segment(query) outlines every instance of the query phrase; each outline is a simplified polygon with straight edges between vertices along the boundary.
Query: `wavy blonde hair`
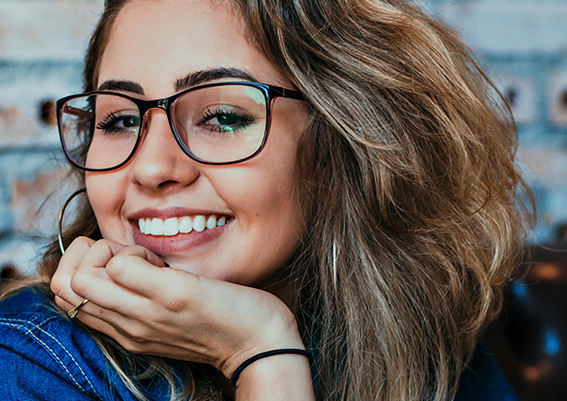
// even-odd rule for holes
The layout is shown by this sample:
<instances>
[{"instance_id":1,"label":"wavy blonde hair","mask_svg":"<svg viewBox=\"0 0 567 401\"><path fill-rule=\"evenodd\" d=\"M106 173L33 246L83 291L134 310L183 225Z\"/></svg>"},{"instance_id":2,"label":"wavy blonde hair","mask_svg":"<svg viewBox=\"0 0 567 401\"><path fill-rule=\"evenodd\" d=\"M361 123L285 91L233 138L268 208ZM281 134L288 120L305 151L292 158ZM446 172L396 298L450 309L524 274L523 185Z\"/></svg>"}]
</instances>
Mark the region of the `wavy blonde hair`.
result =
<instances>
[{"instance_id":1,"label":"wavy blonde hair","mask_svg":"<svg viewBox=\"0 0 567 401\"><path fill-rule=\"evenodd\" d=\"M453 33L403 0L232 0L242 19L251 44L269 58L307 97L312 115L310 126L300 140L298 151L298 191L309 228L290 270L300 288L296 314L306 343L316 354L318 400L449 400L455 395L458 380L484 327L500 308L502 287L507 281L522 245L522 207L518 208L518 191L527 191L515 165L516 132L507 106L466 48ZM143 360L150 368L144 372L170 378L173 399L182 399L194 391L193 399L231 399L230 391L223 392L214 372L199 365L189 365L193 378L177 388L171 372L160 358L132 355L99 334L93 333L127 384L136 392L137 385L128 367ZM107 0L104 13L90 44L85 67L85 91L94 90L98 76L98 65L116 15L126 0ZM65 243L82 234L100 238L93 212L87 202L74 225L65 234ZM48 283L61 256L55 242L41 264L39 282Z\"/></svg>"}]
</instances>

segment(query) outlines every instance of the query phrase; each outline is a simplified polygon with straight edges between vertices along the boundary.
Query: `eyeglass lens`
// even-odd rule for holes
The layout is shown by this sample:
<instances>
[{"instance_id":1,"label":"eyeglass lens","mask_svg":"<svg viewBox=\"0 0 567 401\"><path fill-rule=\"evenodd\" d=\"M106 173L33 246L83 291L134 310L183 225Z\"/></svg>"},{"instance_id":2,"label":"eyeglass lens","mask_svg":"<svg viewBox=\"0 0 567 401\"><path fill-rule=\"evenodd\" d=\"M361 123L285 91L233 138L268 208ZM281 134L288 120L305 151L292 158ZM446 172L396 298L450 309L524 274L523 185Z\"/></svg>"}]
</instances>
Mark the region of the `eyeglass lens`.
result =
<instances>
[{"instance_id":1,"label":"eyeglass lens","mask_svg":"<svg viewBox=\"0 0 567 401\"><path fill-rule=\"evenodd\" d=\"M185 151L201 161L216 163L225 163L242 160L256 153L263 145L267 123L267 102L265 93L257 87L245 85L221 85L202 88L187 92L175 100L171 107L171 122L177 137ZM97 170L110 169L124 163L134 151L142 130L142 116L136 103L129 99L115 94L93 94L73 98L65 103L61 109L60 128L65 149L69 157L79 166Z\"/></svg>"}]
</instances>

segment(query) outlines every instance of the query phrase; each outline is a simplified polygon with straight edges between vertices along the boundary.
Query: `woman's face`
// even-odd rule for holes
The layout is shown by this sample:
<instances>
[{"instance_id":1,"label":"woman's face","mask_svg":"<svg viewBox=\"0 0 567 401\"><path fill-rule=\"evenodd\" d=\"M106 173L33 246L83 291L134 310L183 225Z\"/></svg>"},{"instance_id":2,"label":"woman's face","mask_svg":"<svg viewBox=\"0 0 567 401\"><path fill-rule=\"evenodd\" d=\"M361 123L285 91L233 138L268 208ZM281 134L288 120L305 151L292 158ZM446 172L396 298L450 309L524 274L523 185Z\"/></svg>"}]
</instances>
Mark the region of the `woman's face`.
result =
<instances>
[{"instance_id":1,"label":"woman's face","mask_svg":"<svg viewBox=\"0 0 567 401\"><path fill-rule=\"evenodd\" d=\"M271 128L265 148L254 158L236 165L213 166L196 163L185 154L176 142L163 110L153 109L146 116L145 137L133 159L122 168L109 172L85 174L88 195L104 238L128 245L139 244L161 256L171 267L232 282L263 287L272 284L279 270L289 259L298 246L304 227L296 194L296 148L299 136L306 127L308 117L304 101L278 98L273 102ZM195 74L223 68L242 71L259 82L290 88L291 84L267 59L247 42L239 19L225 2L197 0L173 1L132 1L121 10L115 22L101 61L98 84L142 99L155 99L170 96L176 92L176 81ZM188 218L194 222L191 233L172 235L151 235L140 232L139 220L150 221L158 219L167 225L174 219L179 223ZM204 82L239 81L239 77L225 77ZM133 86L125 82L137 84L144 93L136 93L126 90ZM201 231L203 222L212 226Z\"/></svg>"}]
</instances>

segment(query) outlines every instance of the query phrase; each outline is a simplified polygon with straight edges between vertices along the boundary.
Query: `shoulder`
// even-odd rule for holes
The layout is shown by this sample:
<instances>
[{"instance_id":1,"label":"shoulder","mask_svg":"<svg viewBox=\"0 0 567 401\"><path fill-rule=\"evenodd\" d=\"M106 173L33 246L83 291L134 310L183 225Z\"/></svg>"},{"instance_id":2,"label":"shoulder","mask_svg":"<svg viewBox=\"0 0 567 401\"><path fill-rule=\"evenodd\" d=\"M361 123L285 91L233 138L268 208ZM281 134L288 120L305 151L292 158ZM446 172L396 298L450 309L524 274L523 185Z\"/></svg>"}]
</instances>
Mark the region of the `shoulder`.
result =
<instances>
[{"instance_id":1,"label":"shoulder","mask_svg":"<svg viewBox=\"0 0 567 401\"><path fill-rule=\"evenodd\" d=\"M484 344L480 342L475 351L472 359L466 368L460 380L458 391L455 401L520 401L501 370L498 366L492 354Z\"/></svg>"},{"instance_id":2,"label":"shoulder","mask_svg":"<svg viewBox=\"0 0 567 401\"><path fill-rule=\"evenodd\" d=\"M55 307L46 293L37 288L29 288L5 300L0 303L0 369L3 373L0 382L0 394L5 399L15 399L24 397L30 399L50 400L63 399L71 400L88 399L134 399L130 396L119 396L122 385L115 372L107 366L106 360L99 347L86 331L64 317Z\"/></svg>"}]
</instances>

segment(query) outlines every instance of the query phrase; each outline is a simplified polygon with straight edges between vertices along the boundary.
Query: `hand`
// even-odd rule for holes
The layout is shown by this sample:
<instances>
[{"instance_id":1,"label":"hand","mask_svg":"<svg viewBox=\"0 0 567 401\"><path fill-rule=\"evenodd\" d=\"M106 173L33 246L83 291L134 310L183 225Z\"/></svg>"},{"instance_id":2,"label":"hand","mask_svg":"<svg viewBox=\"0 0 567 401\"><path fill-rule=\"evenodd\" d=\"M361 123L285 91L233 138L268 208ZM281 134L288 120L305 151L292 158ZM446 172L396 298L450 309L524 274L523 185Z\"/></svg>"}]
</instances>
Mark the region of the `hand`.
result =
<instances>
[{"instance_id":1,"label":"hand","mask_svg":"<svg viewBox=\"0 0 567 401\"><path fill-rule=\"evenodd\" d=\"M84 298L89 300L76 317L84 324L113 338L128 351L210 364L222 371L228 378L239 364L255 354L277 348L304 348L293 314L281 300L268 292L204 277L165 267L165 263L157 256L141 246L126 246L107 240L94 241L88 238L80 237L73 242L62 257L51 284L58 306L67 311L81 303Z\"/></svg>"}]
</instances>

